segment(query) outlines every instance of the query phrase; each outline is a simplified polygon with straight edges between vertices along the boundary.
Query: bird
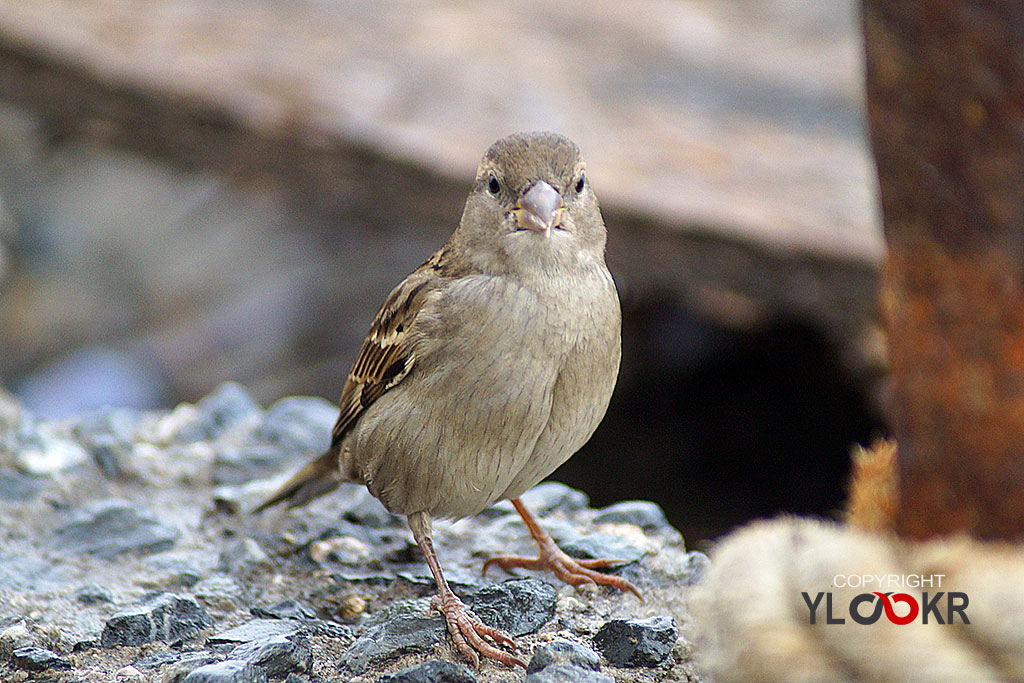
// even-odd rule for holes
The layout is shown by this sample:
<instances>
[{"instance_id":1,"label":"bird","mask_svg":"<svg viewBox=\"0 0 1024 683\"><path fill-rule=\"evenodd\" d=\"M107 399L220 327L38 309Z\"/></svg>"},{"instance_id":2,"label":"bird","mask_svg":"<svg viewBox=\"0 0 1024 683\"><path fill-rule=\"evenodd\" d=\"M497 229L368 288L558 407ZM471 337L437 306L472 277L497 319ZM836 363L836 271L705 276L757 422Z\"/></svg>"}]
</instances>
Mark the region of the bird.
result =
<instances>
[{"instance_id":1,"label":"bird","mask_svg":"<svg viewBox=\"0 0 1024 683\"><path fill-rule=\"evenodd\" d=\"M564 135L548 132L523 132L498 139L481 160L459 224L442 247L391 291L372 323L341 392L339 413L327 451L297 472L255 510L260 511L281 502L296 508L346 482L362 484L391 512L404 516L437 584L430 606L444 615L447 630L459 652L477 668L480 654L509 666L526 666L522 660L499 646L517 649L510 635L482 623L453 592L444 577L433 544L432 519L469 517L500 500L510 500L540 548L538 558L503 555L485 561L483 568L548 570L570 585L603 584L643 597L629 580L597 571L623 562L615 559L576 560L560 550L519 497L554 471L589 440L606 412L617 378L621 354L621 308L615 283L605 263L606 228L578 146Z\"/></svg>"}]
</instances>

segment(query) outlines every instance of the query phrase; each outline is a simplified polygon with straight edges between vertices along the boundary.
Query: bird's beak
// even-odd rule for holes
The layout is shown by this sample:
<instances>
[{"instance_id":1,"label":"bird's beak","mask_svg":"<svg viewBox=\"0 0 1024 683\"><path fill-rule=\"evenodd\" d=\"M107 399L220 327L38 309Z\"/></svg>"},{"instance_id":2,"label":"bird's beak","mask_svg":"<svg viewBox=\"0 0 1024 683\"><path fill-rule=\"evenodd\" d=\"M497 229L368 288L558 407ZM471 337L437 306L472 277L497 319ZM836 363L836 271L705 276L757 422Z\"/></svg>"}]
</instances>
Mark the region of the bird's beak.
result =
<instances>
[{"instance_id":1,"label":"bird's beak","mask_svg":"<svg viewBox=\"0 0 1024 683\"><path fill-rule=\"evenodd\" d=\"M520 228L531 230L549 236L552 228L557 225L563 210L562 196L550 185L542 180L531 186L518 202L514 211Z\"/></svg>"}]
</instances>

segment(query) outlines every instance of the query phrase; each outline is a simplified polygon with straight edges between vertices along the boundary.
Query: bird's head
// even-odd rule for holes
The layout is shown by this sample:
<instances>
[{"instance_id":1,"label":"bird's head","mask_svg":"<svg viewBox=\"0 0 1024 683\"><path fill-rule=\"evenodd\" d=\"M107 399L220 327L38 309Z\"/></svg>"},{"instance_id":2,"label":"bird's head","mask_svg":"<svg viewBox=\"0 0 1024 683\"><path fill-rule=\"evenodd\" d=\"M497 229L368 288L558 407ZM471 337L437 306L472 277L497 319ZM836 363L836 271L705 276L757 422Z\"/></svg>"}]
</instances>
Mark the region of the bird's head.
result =
<instances>
[{"instance_id":1,"label":"bird's head","mask_svg":"<svg viewBox=\"0 0 1024 683\"><path fill-rule=\"evenodd\" d=\"M587 265L595 259L603 260L606 235L597 200L590 186L578 147L568 138L553 132L516 133L494 143L482 159L460 225L453 238L464 250L477 267L484 272L521 272Z\"/></svg>"}]
</instances>

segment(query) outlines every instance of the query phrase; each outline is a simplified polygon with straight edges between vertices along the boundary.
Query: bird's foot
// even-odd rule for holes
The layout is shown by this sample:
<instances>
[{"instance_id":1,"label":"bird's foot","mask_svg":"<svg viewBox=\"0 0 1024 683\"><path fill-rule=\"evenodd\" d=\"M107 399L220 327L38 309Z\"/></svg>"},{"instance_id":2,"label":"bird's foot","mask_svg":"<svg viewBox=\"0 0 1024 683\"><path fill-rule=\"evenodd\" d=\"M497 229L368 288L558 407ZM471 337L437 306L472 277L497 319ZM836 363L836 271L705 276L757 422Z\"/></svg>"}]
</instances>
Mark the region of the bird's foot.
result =
<instances>
[{"instance_id":1,"label":"bird's foot","mask_svg":"<svg viewBox=\"0 0 1024 683\"><path fill-rule=\"evenodd\" d=\"M483 638L488 638L496 643L516 649L515 643L509 635L500 630L487 626L468 610L463 602L451 591L439 593L431 598L431 607L442 613L446 622L447 629L460 653L473 664L474 668L479 668L479 655L496 660L510 667L519 666L525 668L527 663L517 657L496 647Z\"/></svg>"},{"instance_id":2,"label":"bird's foot","mask_svg":"<svg viewBox=\"0 0 1024 683\"><path fill-rule=\"evenodd\" d=\"M483 565L483 575L492 566L497 566L507 571L516 568L521 568L533 570L549 571L564 582L574 586L589 584L596 584L610 586L633 594L643 602L643 598L636 586L624 578L602 573L594 570L607 568L616 565L626 564L625 560L611 559L580 559L572 558L563 551L548 537L542 541L538 539L540 550L538 558L531 558L509 555L501 555L490 558Z\"/></svg>"}]
</instances>

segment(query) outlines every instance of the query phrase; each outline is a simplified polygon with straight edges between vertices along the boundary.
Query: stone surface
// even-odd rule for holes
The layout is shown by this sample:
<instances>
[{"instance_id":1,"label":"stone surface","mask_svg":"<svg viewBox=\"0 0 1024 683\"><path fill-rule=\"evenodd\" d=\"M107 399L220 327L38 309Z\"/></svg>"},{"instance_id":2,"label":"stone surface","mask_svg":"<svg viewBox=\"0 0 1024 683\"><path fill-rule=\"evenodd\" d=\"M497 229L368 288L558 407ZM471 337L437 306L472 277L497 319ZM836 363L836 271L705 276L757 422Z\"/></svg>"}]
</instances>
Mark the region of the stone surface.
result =
<instances>
[{"instance_id":1,"label":"stone surface","mask_svg":"<svg viewBox=\"0 0 1024 683\"><path fill-rule=\"evenodd\" d=\"M89 584L80 588L74 592L75 598L81 603L85 605L91 605L103 603L113 603L113 599L109 592L105 587L95 584Z\"/></svg>"},{"instance_id":2,"label":"stone surface","mask_svg":"<svg viewBox=\"0 0 1024 683\"><path fill-rule=\"evenodd\" d=\"M560 543L560 547L570 556L581 559L617 559L626 564L638 561L644 554L644 550L636 547L621 538L604 534L593 533L579 536L571 540Z\"/></svg>"},{"instance_id":3,"label":"stone surface","mask_svg":"<svg viewBox=\"0 0 1024 683\"><path fill-rule=\"evenodd\" d=\"M181 425L175 437L182 442L190 442L216 439L226 432L242 425L247 421L255 421L260 413L259 407L249 395L245 388L234 382L226 382L218 387L211 393L197 403L194 419Z\"/></svg>"},{"instance_id":4,"label":"stone surface","mask_svg":"<svg viewBox=\"0 0 1024 683\"><path fill-rule=\"evenodd\" d=\"M484 588L474 594L471 604L472 610L484 623L504 631L513 636L519 636L534 632L554 618L557 593L550 584L532 578L508 580L496 585Z\"/></svg>"},{"instance_id":5,"label":"stone surface","mask_svg":"<svg viewBox=\"0 0 1024 683\"><path fill-rule=\"evenodd\" d=\"M615 679L606 674L565 664L556 664L534 673L530 673L526 678L526 683L614 683Z\"/></svg>"},{"instance_id":6,"label":"stone surface","mask_svg":"<svg viewBox=\"0 0 1024 683\"><path fill-rule=\"evenodd\" d=\"M596 671L600 671L600 656L593 650L577 642L560 639L538 645L534 650L531 658L526 669L527 673L534 673L552 665L563 664Z\"/></svg>"},{"instance_id":7,"label":"stone surface","mask_svg":"<svg viewBox=\"0 0 1024 683\"><path fill-rule=\"evenodd\" d=\"M464 666L440 660L432 660L421 664L406 668L392 674L386 675L380 679L379 683L476 683L477 679L470 670Z\"/></svg>"},{"instance_id":8,"label":"stone surface","mask_svg":"<svg viewBox=\"0 0 1024 683\"><path fill-rule=\"evenodd\" d=\"M197 636L200 631L213 625L213 620L206 611L194 598L181 596L171 593L161 593L133 608L117 612L107 620L100 638L101 647L110 647L128 645L139 645L153 641L172 642Z\"/></svg>"},{"instance_id":9,"label":"stone surface","mask_svg":"<svg viewBox=\"0 0 1024 683\"><path fill-rule=\"evenodd\" d=\"M289 636L279 635L258 639L238 645L228 654L231 660L243 660L262 668L270 678L284 677L292 672L306 672L312 670L313 656L308 640L301 635L296 634Z\"/></svg>"},{"instance_id":10,"label":"stone surface","mask_svg":"<svg viewBox=\"0 0 1024 683\"><path fill-rule=\"evenodd\" d=\"M654 503L647 501L622 501L599 510L592 520L593 524L616 523L625 523L632 524L646 530L653 530L665 528L670 526L661 507Z\"/></svg>"},{"instance_id":11,"label":"stone surface","mask_svg":"<svg viewBox=\"0 0 1024 683\"><path fill-rule=\"evenodd\" d=\"M246 643L258 641L277 636L290 636L297 633L302 626L291 620L269 619L254 619L236 627L216 634L210 637L207 642L212 645Z\"/></svg>"},{"instance_id":12,"label":"stone surface","mask_svg":"<svg viewBox=\"0 0 1024 683\"><path fill-rule=\"evenodd\" d=\"M255 432L256 438L272 443L284 450L310 455L321 453L330 442L332 428L337 418L337 406L319 398L303 397L287 397L276 402L269 409Z\"/></svg>"},{"instance_id":13,"label":"stone surface","mask_svg":"<svg viewBox=\"0 0 1024 683\"><path fill-rule=\"evenodd\" d=\"M267 674L259 667L247 662L234 660L227 660L220 662L207 664L194 669L183 679L183 683L267 683Z\"/></svg>"},{"instance_id":14,"label":"stone surface","mask_svg":"<svg viewBox=\"0 0 1024 683\"><path fill-rule=\"evenodd\" d=\"M270 619L290 619L302 621L314 619L317 617L316 613L314 609L304 604L292 599L286 599L278 602L268 607L254 606L251 610L253 616Z\"/></svg>"},{"instance_id":15,"label":"stone surface","mask_svg":"<svg viewBox=\"0 0 1024 683\"><path fill-rule=\"evenodd\" d=\"M180 530L163 522L143 506L124 500L102 500L87 505L77 519L57 529L55 533L54 547L61 552L95 555L104 559L111 560L124 553L148 554L166 550L173 546L180 536Z\"/></svg>"},{"instance_id":16,"label":"stone surface","mask_svg":"<svg viewBox=\"0 0 1024 683\"><path fill-rule=\"evenodd\" d=\"M52 670L70 669L72 664L52 651L44 648L30 646L15 649L11 655L11 662L16 668L28 671L40 672Z\"/></svg>"},{"instance_id":17,"label":"stone surface","mask_svg":"<svg viewBox=\"0 0 1024 683\"><path fill-rule=\"evenodd\" d=\"M446 635L444 624L441 616L435 613L428 614L428 600L416 600L396 603L390 606L367 622L365 630L341 655L341 669L355 675L363 673L372 665L392 660L406 654L428 652L443 641Z\"/></svg>"},{"instance_id":18,"label":"stone surface","mask_svg":"<svg viewBox=\"0 0 1024 683\"><path fill-rule=\"evenodd\" d=\"M52 648L71 668L48 668L44 674L51 683L87 683L124 680L134 683L182 683L186 680L258 680L324 683L354 679L369 683L435 659L452 663L416 668L418 676L462 674L466 663L453 648L440 615L428 608L435 584L402 519L384 512L362 488L346 487L299 510L271 512L257 517L244 514L293 464L266 480L237 485L237 509L217 505L218 487L210 477L219 456L233 449L277 449L281 464L288 461L290 448L255 434L265 413L259 410L231 426L225 418L209 440L182 441L180 427L197 421L198 406L186 404L170 412L74 415L61 425L33 419L26 429L69 435L83 446L108 437L117 449L118 475L96 458L52 476L32 477L41 484L40 494L26 500L0 500L0 681L19 681L29 673L12 662L11 653L20 648ZM540 674L586 681L585 654L568 652L561 660L550 640L577 640L608 620L635 617L641 608L634 598L611 591L573 590L540 573L500 582L479 576L482 560L493 551L537 552L517 515L498 511L453 523L438 521L434 530L438 553L454 589L481 618L513 633L522 658L533 652ZM583 495L556 483L527 494L545 514L541 523L559 538L573 541L599 532L652 551L630 566L652 610L686 620L686 588L706 557L687 552L674 529L651 530L617 521L594 525ZM179 535L175 544L162 550L126 552L107 560L84 549L117 547L129 537L116 525L100 526L105 510L130 520L172 520ZM619 683L657 680L661 675L696 681L691 662L682 655L652 668L605 669ZM471 675L479 683L523 683L525 672L487 664ZM74 529L81 552L54 551L59 529ZM90 520L115 538L87 538L82 520ZM0 401L0 443L10 438L3 421L14 413ZM321 558L313 558L318 542L325 543Z\"/></svg>"},{"instance_id":19,"label":"stone surface","mask_svg":"<svg viewBox=\"0 0 1024 683\"><path fill-rule=\"evenodd\" d=\"M678 631L675 622L672 618L658 616L644 619L621 620L617 619L607 622L594 636L593 641L604 657L614 665L627 667L648 666L658 665L667 658L677 639Z\"/></svg>"},{"instance_id":20,"label":"stone surface","mask_svg":"<svg viewBox=\"0 0 1024 683\"><path fill-rule=\"evenodd\" d=\"M228 572L240 570L256 564L268 563L269 558L257 542L250 538L238 538L227 543L218 557L217 566L218 570Z\"/></svg>"},{"instance_id":21,"label":"stone surface","mask_svg":"<svg viewBox=\"0 0 1024 683\"><path fill-rule=\"evenodd\" d=\"M0 499L15 502L26 502L36 497L44 486L44 480L37 479L14 471L0 468Z\"/></svg>"}]
</instances>

